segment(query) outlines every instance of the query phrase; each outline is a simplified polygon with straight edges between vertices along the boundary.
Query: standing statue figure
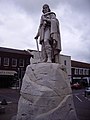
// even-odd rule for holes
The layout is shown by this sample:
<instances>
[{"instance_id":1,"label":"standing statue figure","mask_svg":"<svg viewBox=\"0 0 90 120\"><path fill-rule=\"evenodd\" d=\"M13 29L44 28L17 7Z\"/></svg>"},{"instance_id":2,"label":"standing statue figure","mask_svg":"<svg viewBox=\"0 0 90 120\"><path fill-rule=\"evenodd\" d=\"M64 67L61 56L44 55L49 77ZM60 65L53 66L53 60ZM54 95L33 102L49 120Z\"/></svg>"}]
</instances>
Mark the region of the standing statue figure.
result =
<instances>
[{"instance_id":1,"label":"standing statue figure","mask_svg":"<svg viewBox=\"0 0 90 120\"><path fill-rule=\"evenodd\" d=\"M59 26L59 22L57 18L56 19L56 14L50 10L49 5L45 4L43 6L43 11L42 9L43 15L42 14L41 19L37 35L36 35L35 39L39 39L37 38L40 37L40 44L42 45L41 48L41 61L44 62L53 62L58 63L59 61L59 54L61 50L61 42L60 35Z\"/></svg>"}]
</instances>

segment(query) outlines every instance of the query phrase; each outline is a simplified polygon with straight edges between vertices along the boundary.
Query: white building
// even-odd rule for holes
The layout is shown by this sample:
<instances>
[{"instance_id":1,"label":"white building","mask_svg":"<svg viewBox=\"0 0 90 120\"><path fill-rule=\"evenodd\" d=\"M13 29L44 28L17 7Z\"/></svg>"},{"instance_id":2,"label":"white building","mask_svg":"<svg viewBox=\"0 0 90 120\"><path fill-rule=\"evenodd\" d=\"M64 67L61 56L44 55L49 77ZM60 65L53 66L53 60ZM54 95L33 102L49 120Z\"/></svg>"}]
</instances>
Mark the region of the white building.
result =
<instances>
[{"instance_id":1,"label":"white building","mask_svg":"<svg viewBox=\"0 0 90 120\"><path fill-rule=\"evenodd\" d=\"M71 56L64 55L60 54L60 63L64 65L65 65L67 71L68 77L68 78L71 82Z\"/></svg>"}]
</instances>

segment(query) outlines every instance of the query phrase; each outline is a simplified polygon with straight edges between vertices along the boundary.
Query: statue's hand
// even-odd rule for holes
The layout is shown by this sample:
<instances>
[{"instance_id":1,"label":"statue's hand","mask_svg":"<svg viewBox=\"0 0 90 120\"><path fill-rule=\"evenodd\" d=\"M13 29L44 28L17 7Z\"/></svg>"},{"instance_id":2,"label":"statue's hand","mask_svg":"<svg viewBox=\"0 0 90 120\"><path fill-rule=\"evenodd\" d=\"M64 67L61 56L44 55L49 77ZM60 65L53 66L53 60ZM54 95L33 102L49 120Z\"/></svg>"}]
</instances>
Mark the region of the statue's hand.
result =
<instances>
[{"instance_id":1,"label":"statue's hand","mask_svg":"<svg viewBox=\"0 0 90 120\"><path fill-rule=\"evenodd\" d=\"M38 35L34 37L34 39L38 39L39 36Z\"/></svg>"},{"instance_id":2,"label":"statue's hand","mask_svg":"<svg viewBox=\"0 0 90 120\"><path fill-rule=\"evenodd\" d=\"M45 18L42 19L45 21L47 21L47 19Z\"/></svg>"},{"instance_id":3,"label":"statue's hand","mask_svg":"<svg viewBox=\"0 0 90 120\"><path fill-rule=\"evenodd\" d=\"M50 18L45 18L44 16L43 21L50 22L51 22Z\"/></svg>"}]
</instances>

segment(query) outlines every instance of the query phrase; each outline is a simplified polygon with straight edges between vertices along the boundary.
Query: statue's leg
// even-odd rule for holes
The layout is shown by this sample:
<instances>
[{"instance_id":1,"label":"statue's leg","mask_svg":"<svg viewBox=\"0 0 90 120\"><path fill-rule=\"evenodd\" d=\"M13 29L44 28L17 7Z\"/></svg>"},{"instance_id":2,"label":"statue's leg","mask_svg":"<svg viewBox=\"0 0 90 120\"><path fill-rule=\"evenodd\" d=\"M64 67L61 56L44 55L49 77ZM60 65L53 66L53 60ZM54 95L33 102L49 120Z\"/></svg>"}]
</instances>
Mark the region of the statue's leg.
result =
<instances>
[{"instance_id":1,"label":"statue's leg","mask_svg":"<svg viewBox=\"0 0 90 120\"><path fill-rule=\"evenodd\" d=\"M42 62L46 62L47 60L47 56L44 43L43 41L41 48L41 60Z\"/></svg>"},{"instance_id":2,"label":"statue's leg","mask_svg":"<svg viewBox=\"0 0 90 120\"><path fill-rule=\"evenodd\" d=\"M49 42L50 38L50 27L48 27L45 29L44 40L45 49L47 56L47 62L52 62L51 55L51 46Z\"/></svg>"},{"instance_id":3,"label":"statue's leg","mask_svg":"<svg viewBox=\"0 0 90 120\"><path fill-rule=\"evenodd\" d=\"M47 62L52 62L51 55L51 45L49 44L49 40L45 40L45 42L44 43L47 56Z\"/></svg>"},{"instance_id":4,"label":"statue's leg","mask_svg":"<svg viewBox=\"0 0 90 120\"><path fill-rule=\"evenodd\" d=\"M55 63L59 63L60 62L59 59L59 54L56 54L54 60L55 58Z\"/></svg>"},{"instance_id":5,"label":"statue's leg","mask_svg":"<svg viewBox=\"0 0 90 120\"><path fill-rule=\"evenodd\" d=\"M54 62L56 63L60 63L60 53L59 55L60 51L57 49L55 50L54 51Z\"/></svg>"}]
</instances>

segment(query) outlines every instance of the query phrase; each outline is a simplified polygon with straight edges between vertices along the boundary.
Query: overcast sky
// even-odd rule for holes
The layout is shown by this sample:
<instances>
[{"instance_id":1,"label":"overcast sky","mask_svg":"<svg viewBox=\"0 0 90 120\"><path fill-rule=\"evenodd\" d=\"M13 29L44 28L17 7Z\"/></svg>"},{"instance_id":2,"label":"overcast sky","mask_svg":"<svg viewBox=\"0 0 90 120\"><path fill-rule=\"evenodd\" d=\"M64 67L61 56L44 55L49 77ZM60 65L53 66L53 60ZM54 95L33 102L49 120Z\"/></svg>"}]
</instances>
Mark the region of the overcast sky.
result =
<instances>
[{"instance_id":1,"label":"overcast sky","mask_svg":"<svg viewBox=\"0 0 90 120\"><path fill-rule=\"evenodd\" d=\"M0 0L0 47L4 47L27 50L28 49L32 49L36 50L36 43L34 39L35 35L36 35L40 20L40 17L42 13L42 8L43 4L47 3L50 7L52 9L50 10L55 12L60 23L61 40L62 50L61 54L71 56L71 59L84 62L89 62L90 64L90 0Z\"/></svg>"}]
</instances>

